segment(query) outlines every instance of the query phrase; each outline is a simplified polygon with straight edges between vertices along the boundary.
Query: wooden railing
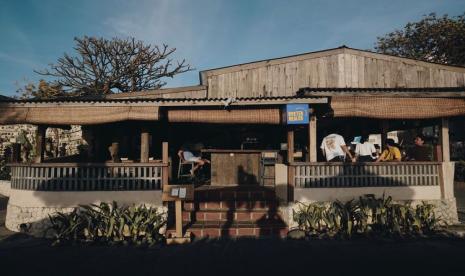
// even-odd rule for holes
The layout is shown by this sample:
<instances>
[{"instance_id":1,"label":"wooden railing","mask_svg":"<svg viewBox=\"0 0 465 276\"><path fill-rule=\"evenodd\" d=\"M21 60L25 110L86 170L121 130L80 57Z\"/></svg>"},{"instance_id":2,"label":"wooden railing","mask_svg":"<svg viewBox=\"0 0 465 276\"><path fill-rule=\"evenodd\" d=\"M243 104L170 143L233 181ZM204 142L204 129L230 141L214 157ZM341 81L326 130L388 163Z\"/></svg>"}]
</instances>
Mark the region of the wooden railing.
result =
<instances>
[{"instance_id":1,"label":"wooden railing","mask_svg":"<svg viewBox=\"0 0 465 276\"><path fill-rule=\"evenodd\" d=\"M293 176L295 187L304 188L319 188L342 187L380 187L403 186L431 186L440 184L440 171L441 163L437 162L388 162L384 163L356 163L352 164L340 163L292 163L290 169Z\"/></svg>"},{"instance_id":2,"label":"wooden railing","mask_svg":"<svg viewBox=\"0 0 465 276\"><path fill-rule=\"evenodd\" d=\"M94 191L161 190L163 183L163 170L169 165L164 163L57 163L43 163L39 164L11 164L11 188L13 189L47 191Z\"/></svg>"}]
</instances>

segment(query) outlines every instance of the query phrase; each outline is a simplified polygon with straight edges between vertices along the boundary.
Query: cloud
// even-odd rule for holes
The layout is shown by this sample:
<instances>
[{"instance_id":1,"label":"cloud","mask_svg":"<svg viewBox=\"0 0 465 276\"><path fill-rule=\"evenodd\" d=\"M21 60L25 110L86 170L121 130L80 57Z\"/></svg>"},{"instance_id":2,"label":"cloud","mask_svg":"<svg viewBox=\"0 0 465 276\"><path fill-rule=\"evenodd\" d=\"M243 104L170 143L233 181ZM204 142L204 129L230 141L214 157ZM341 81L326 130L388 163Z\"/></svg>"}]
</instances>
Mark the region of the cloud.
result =
<instances>
[{"instance_id":1,"label":"cloud","mask_svg":"<svg viewBox=\"0 0 465 276\"><path fill-rule=\"evenodd\" d=\"M7 62L18 63L16 64L24 65L29 67L34 68L38 66L37 62L31 59L26 58L22 56L15 55L6 53L4 52L0 52L0 60Z\"/></svg>"}]
</instances>

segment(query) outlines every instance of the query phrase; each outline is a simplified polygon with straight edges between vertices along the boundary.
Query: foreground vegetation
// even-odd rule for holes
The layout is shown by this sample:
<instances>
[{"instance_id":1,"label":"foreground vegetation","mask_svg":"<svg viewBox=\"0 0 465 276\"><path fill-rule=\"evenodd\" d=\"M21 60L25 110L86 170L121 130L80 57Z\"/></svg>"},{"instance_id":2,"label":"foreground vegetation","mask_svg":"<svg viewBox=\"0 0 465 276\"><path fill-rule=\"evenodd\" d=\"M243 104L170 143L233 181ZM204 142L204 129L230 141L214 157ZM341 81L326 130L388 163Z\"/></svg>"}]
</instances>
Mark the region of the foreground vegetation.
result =
<instances>
[{"instance_id":1,"label":"foreground vegetation","mask_svg":"<svg viewBox=\"0 0 465 276\"><path fill-rule=\"evenodd\" d=\"M54 244L77 242L95 242L109 244L120 244L153 245L162 242L164 238L160 231L166 222L163 214L159 212L154 208L149 208L145 206L127 206L119 207L115 201L111 204L103 203L99 205L82 205L73 210L71 213L58 213L54 216L50 216L51 227L48 231L52 230L54 240Z\"/></svg>"},{"instance_id":2,"label":"foreground vegetation","mask_svg":"<svg viewBox=\"0 0 465 276\"><path fill-rule=\"evenodd\" d=\"M425 203L414 206L409 203L406 204L394 203L391 197L387 197L377 198L372 195L365 195L356 200L351 200L345 203L337 201L330 204L318 203L305 204L300 203L298 209L293 212L294 221L298 223L299 229L311 236L322 236L350 238L355 235L376 236L413 236L433 233L439 229L440 221L436 216L434 212L434 205Z\"/></svg>"}]
</instances>

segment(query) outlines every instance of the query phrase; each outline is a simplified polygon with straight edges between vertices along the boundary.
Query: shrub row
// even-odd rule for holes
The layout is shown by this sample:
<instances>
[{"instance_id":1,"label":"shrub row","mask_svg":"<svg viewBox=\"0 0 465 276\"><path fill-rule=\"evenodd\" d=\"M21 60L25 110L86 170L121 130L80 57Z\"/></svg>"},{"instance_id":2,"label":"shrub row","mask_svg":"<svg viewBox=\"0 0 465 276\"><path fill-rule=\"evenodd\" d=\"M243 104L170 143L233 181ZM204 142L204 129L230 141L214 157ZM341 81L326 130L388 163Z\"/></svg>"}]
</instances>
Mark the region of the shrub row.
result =
<instances>
[{"instance_id":1,"label":"shrub row","mask_svg":"<svg viewBox=\"0 0 465 276\"><path fill-rule=\"evenodd\" d=\"M344 203L339 201L334 202L330 204L318 203L305 204L300 203L297 209L293 213L294 220L298 223L299 229L303 230L309 235L321 235L338 236L349 238L355 234L374 235L414 235L431 233L438 229L440 220L436 218L433 205L423 202L419 205L413 206L409 203L404 204L394 203L389 195L388 197L377 198L373 195L365 195L356 200L351 200Z\"/></svg>"},{"instance_id":2,"label":"shrub row","mask_svg":"<svg viewBox=\"0 0 465 276\"><path fill-rule=\"evenodd\" d=\"M118 243L128 244L129 243L140 245L144 244L151 245L161 242L164 238L160 231L166 222L163 214L159 212L154 208L149 208L145 206L129 206L119 207L116 202L109 204L104 202L99 205L82 205L76 208L70 213L57 213L49 218L52 226L47 230L53 230L54 244L73 242L100 242L113 244Z\"/></svg>"}]
</instances>

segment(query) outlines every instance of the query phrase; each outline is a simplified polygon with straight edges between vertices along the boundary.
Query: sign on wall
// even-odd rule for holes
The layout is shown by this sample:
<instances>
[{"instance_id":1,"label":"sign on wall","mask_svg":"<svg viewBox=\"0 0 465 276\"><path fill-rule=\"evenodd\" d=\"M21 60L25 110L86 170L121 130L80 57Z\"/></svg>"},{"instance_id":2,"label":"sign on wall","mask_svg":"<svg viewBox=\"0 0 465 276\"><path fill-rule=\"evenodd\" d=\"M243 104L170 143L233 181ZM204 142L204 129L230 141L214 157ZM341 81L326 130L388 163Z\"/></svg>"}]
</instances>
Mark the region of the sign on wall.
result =
<instances>
[{"instance_id":1,"label":"sign on wall","mask_svg":"<svg viewBox=\"0 0 465 276\"><path fill-rule=\"evenodd\" d=\"M307 104L287 104L286 107L286 116L287 124L308 124L309 122L309 105Z\"/></svg>"}]
</instances>

